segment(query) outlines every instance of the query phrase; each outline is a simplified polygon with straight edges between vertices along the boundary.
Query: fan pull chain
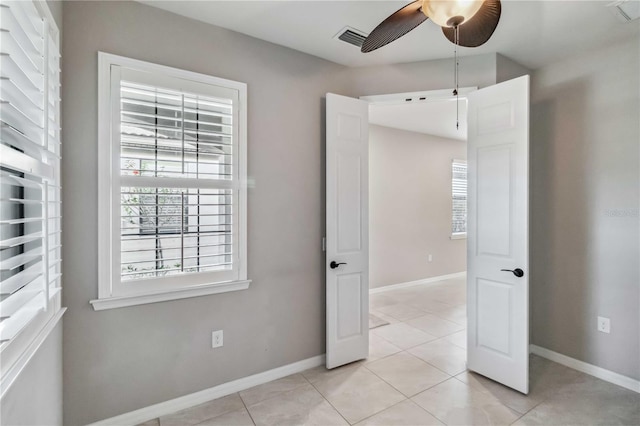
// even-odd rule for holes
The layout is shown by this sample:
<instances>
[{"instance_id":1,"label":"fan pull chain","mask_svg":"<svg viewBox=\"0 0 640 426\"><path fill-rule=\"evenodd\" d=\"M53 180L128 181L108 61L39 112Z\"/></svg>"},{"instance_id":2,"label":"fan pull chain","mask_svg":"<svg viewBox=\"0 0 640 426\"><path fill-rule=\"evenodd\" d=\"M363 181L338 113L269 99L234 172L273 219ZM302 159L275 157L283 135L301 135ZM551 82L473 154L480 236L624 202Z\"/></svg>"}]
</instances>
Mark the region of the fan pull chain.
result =
<instances>
[{"instance_id":1,"label":"fan pull chain","mask_svg":"<svg viewBox=\"0 0 640 426\"><path fill-rule=\"evenodd\" d=\"M454 88L453 95L456 96L456 129L459 130L459 77L458 73L459 71L459 64L458 60L457 49L459 41L459 25L455 25L454 28Z\"/></svg>"}]
</instances>

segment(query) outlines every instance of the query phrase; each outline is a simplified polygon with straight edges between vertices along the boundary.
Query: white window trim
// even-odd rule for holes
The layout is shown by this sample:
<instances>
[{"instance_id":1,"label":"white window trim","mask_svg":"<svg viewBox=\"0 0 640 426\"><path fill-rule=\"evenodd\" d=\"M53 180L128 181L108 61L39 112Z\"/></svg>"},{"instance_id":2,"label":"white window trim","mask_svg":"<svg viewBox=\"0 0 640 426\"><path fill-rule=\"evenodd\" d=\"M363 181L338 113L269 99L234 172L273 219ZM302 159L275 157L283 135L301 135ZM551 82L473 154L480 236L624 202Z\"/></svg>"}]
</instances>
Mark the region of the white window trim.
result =
<instances>
[{"instance_id":1,"label":"white window trim","mask_svg":"<svg viewBox=\"0 0 640 426\"><path fill-rule=\"evenodd\" d=\"M40 311L12 340L1 345L0 358L0 399L4 397L7 392L26 367L41 346L58 324L66 310L61 305L61 285L52 292L47 283L49 291L46 308ZM33 0L34 4L46 23L46 28L52 36L58 48L57 54L59 54L60 40L60 32L46 1L42 0ZM59 101L55 108L59 124L61 120ZM59 166L55 173L60 173Z\"/></svg>"},{"instance_id":2,"label":"white window trim","mask_svg":"<svg viewBox=\"0 0 640 426\"><path fill-rule=\"evenodd\" d=\"M111 160L99 162L99 179L98 190L99 212L98 219L99 245L98 298L90 301L95 311L213 294L247 289L252 281L247 278L247 84L184 70L137 60L98 51L98 158ZM112 286L113 255L112 248L113 231L111 206L114 184L111 178L113 160L119 162L119 152L112 148L111 127L112 106L111 101L111 69L112 65L159 74L170 77L230 88L239 92L238 138L238 169L240 186L238 197L239 222L236 226L240 241L238 251L240 261L239 280L189 286L166 290L124 295L114 294Z\"/></svg>"}]
</instances>

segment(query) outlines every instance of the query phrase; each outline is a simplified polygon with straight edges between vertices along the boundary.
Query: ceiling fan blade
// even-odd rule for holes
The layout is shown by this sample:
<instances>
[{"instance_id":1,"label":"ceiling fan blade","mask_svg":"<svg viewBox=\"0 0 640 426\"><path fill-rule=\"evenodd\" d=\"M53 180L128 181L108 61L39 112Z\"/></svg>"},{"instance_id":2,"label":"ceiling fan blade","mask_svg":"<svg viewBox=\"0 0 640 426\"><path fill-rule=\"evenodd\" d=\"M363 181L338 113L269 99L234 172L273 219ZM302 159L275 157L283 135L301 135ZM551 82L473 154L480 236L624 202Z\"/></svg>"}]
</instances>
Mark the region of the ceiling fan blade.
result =
<instances>
[{"instance_id":1,"label":"ceiling fan blade","mask_svg":"<svg viewBox=\"0 0 640 426\"><path fill-rule=\"evenodd\" d=\"M400 9L391 15L382 22L371 32L362 45L361 52L366 53L370 52L386 45L406 34L428 19L426 15L421 10L422 0L417 0Z\"/></svg>"},{"instance_id":2,"label":"ceiling fan blade","mask_svg":"<svg viewBox=\"0 0 640 426\"><path fill-rule=\"evenodd\" d=\"M478 12L469 20L459 26L459 38L458 45L466 47L477 47L488 41L494 32L498 24L501 13L501 4L499 0L485 0ZM442 31L449 41L454 42L454 28L446 27L442 27Z\"/></svg>"}]
</instances>

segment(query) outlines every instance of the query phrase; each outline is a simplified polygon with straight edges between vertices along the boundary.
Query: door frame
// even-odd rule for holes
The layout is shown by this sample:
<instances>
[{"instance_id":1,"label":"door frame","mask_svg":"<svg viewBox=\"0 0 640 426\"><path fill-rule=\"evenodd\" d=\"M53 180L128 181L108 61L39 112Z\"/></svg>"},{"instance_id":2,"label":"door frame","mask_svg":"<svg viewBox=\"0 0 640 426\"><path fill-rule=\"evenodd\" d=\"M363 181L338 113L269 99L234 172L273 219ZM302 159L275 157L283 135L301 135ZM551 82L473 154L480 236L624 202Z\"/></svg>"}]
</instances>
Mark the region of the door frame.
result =
<instances>
[{"instance_id":1,"label":"door frame","mask_svg":"<svg viewBox=\"0 0 640 426\"><path fill-rule=\"evenodd\" d=\"M447 89L442 89L421 91L394 93L390 94L372 95L360 96L359 99L366 101L371 105L388 105L405 104L409 102L426 102L448 100L452 100L456 99L456 96L452 95L454 88L449 88ZM478 90L477 86L458 88L459 98L460 99L466 100L466 96L471 92Z\"/></svg>"}]
</instances>

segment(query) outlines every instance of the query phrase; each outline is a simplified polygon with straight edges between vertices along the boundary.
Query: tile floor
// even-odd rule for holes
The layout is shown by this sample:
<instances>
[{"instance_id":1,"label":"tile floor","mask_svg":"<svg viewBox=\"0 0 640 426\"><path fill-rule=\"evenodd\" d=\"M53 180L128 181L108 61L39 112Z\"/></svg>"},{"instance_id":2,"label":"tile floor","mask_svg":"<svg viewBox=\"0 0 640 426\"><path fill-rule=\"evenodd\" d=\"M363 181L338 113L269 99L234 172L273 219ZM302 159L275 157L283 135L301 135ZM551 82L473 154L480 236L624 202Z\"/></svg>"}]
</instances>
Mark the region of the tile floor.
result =
<instances>
[{"instance_id":1,"label":"tile floor","mask_svg":"<svg viewBox=\"0 0 640 426\"><path fill-rule=\"evenodd\" d=\"M371 312L391 323L370 331L370 357L366 360L332 370L319 367L268 383L145 423L145 425L350 425L552 425L640 425L640 395L536 356L531 356L530 375L530 394L526 396L465 369L466 320L466 297L464 280L445 281L427 286L419 286L371 295Z\"/></svg>"}]
</instances>

